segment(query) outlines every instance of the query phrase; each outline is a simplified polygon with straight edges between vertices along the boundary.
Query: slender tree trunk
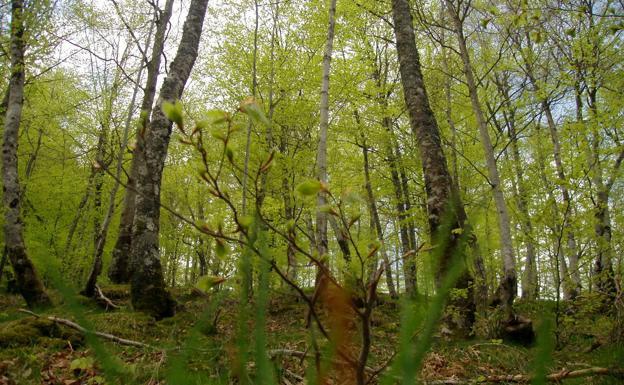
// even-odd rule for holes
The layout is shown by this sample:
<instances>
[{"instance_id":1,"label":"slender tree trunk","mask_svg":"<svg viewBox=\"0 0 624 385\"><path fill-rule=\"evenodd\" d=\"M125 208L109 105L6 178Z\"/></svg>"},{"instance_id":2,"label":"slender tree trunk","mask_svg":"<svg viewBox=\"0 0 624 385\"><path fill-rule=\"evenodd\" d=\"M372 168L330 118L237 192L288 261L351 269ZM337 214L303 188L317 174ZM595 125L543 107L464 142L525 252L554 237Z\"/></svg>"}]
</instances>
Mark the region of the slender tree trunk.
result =
<instances>
[{"instance_id":1,"label":"slender tree trunk","mask_svg":"<svg viewBox=\"0 0 624 385\"><path fill-rule=\"evenodd\" d=\"M510 102L509 87L506 81L497 77L496 84L499 92L504 99L505 109L503 113L507 130L509 136L513 167L516 179L513 190L520 217L519 221L524 240L523 239L526 251L526 257L524 275L522 282L522 297L526 299L535 300L537 297L538 289L536 263L536 252L533 237L533 228L531 219L529 213L529 204L528 193L525 187L525 180L523 166L518 145L518 139L516 131L516 120L515 116L516 112Z\"/></svg>"},{"instance_id":2,"label":"slender tree trunk","mask_svg":"<svg viewBox=\"0 0 624 385\"><path fill-rule=\"evenodd\" d=\"M253 121L250 116L247 123L244 165L242 183L242 212L245 216L248 211L247 205L249 169L251 142L251 137L253 126ZM251 94L255 100L258 85L257 80L257 67L258 45L259 13L259 8L258 1L254 0L254 12L255 16L252 64L252 79ZM247 263L242 271L245 278L242 282L247 284L246 292L250 301L253 296L253 264ZM240 232L240 240L245 236ZM256 196L256 199L264 199L259 196Z\"/></svg>"},{"instance_id":3,"label":"slender tree trunk","mask_svg":"<svg viewBox=\"0 0 624 385\"><path fill-rule=\"evenodd\" d=\"M151 57L147 67L147 76L144 94L141 106L141 128L137 131L136 140L121 212L118 236L112 252L112 260L108 272L109 279L115 283L126 283L130 281L131 274L130 267L130 260L132 240L132 233L136 204L136 181L138 177L138 169L140 164L145 161L143 157L144 140L150 119L150 114L154 100L161 59L163 51L167 27L171 16L174 0L167 0L164 11L159 11L155 19L157 23ZM146 45L149 46L150 31Z\"/></svg>"},{"instance_id":4,"label":"slender tree trunk","mask_svg":"<svg viewBox=\"0 0 624 385\"><path fill-rule=\"evenodd\" d=\"M24 33L25 29L24 24L25 13L23 0L11 0L11 36L10 40L11 74L9 85L9 94L5 116L2 153L3 201L5 214L4 233L5 248L14 271L19 290L29 307L48 306L51 302L38 275L32 262L28 256L23 236L23 223L21 217L21 199L18 171L18 154L19 132L24 98L25 68L24 54L25 50Z\"/></svg>"},{"instance_id":5,"label":"slender tree trunk","mask_svg":"<svg viewBox=\"0 0 624 385\"><path fill-rule=\"evenodd\" d=\"M546 118L547 125L553 147L553 154L555 162L555 169L557 176L561 183L557 183L557 187L561 193L563 203L566 215L563 219L563 229L565 234L566 242L563 252L560 252L559 264L563 281L564 295L566 299L574 299L581 289L580 273L578 264L580 253L577 244L575 234L571 226L571 221L569 217L570 210L573 206L573 202L566 184L566 177L561 156L561 148L557 126L555 122L549 101L543 97L539 97L540 104ZM536 95L540 95L542 91L534 73L533 65L529 59L524 55L522 55L526 73ZM532 43L529 38L527 42L529 49L532 49ZM566 260L566 255L569 260L569 269ZM522 53L523 49L517 50Z\"/></svg>"},{"instance_id":6,"label":"slender tree trunk","mask_svg":"<svg viewBox=\"0 0 624 385\"><path fill-rule=\"evenodd\" d=\"M384 51L386 54L383 59L377 57L381 54L375 51L376 56L374 62L375 68L373 75L379 90L376 96L377 101L382 112L382 126L386 131L388 138L385 143L386 159L390 168L391 178L395 195L395 207L399 221L399 236L401 243L401 251L403 255L402 259L406 291L410 297L414 298L417 293L416 267L414 255L415 251L415 247L409 234L414 230L409 228L412 223L406 211L409 206L407 198L404 194L402 183L399 174L399 169L398 160L399 154L395 155L394 146L395 142L391 118L388 114L388 99L389 95L385 88L388 81L388 75L389 59L387 53L387 44ZM405 188L407 191L407 181L405 181ZM397 287L400 282L397 276ZM395 151L399 152L398 144Z\"/></svg>"},{"instance_id":7,"label":"slender tree trunk","mask_svg":"<svg viewBox=\"0 0 624 385\"><path fill-rule=\"evenodd\" d=\"M515 267L515 259L511 231L510 219L504 196L493 148L485 117L479 99L477 86L465 39L462 20L460 19L459 12L450 0L445 0L447 10L452 20L459 47L460 54L463 64L463 71L466 79L471 102L479 130L481 141L485 152L489 181L492 187L497 213L498 224L501 241L501 249L503 261L503 277L499 290L500 298L506 310L508 316L512 316L514 299L517 295L517 279Z\"/></svg>"},{"instance_id":8,"label":"slender tree trunk","mask_svg":"<svg viewBox=\"0 0 624 385\"><path fill-rule=\"evenodd\" d=\"M563 219L566 241L565 253L561 253L560 263L563 275L562 276L565 299L571 299L575 298L581 288L580 279L580 275L578 266L579 252L574 232L572 229L569 216L570 211L573 206L573 202L565 182L567 181L561 156L561 148L559 136L549 103L545 100L542 100L541 105L546 117L550 135L553 146L553 152L557 176L560 181L557 185L561 193L564 206L567 214ZM570 269L567 268L567 263L564 256L567 255L570 262ZM569 270L571 270L571 275L567 275ZM538 83L533 80L534 86Z\"/></svg>"},{"instance_id":9,"label":"slender tree trunk","mask_svg":"<svg viewBox=\"0 0 624 385\"><path fill-rule=\"evenodd\" d=\"M327 37L323 60L322 79L320 109L319 138L317 154L317 178L322 184L327 184L327 134L329 122L329 100L330 70L332 57L335 25L336 0L330 0L329 19ZM321 209L326 203L326 198L325 194L322 190L318 195L317 200L316 223L316 233L317 251L320 259L327 254L328 250L327 227L327 214Z\"/></svg>"},{"instance_id":10,"label":"slender tree trunk","mask_svg":"<svg viewBox=\"0 0 624 385\"><path fill-rule=\"evenodd\" d=\"M470 235L469 244L472 255L474 271L474 286L475 304L478 312L483 314L487 306L488 292L487 278L484 263L478 242L474 233ZM459 163L457 157L457 129L453 118L452 111L451 76L445 76L445 99L446 103L445 114L451 133L451 141L452 153L451 158L452 170L452 187L458 197L461 197L461 192L459 178ZM447 49L443 48L442 64L444 71L448 73L449 69L448 64ZM443 30L442 35L443 44L445 44L445 33ZM461 215L466 216L463 206L457 208L465 213ZM444 9L440 9L443 16L444 14Z\"/></svg>"},{"instance_id":11,"label":"slender tree trunk","mask_svg":"<svg viewBox=\"0 0 624 385\"><path fill-rule=\"evenodd\" d=\"M169 74L163 82L158 100L152 111L151 121L145 136L143 156L145 161L140 164L138 170L136 207L132 237L132 274L131 285L132 303L135 309L149 312L157 318L172 316L175 311L175 302L165 288L160 258L159 245L160 210L160 194L163 169L172 128L172 122L166 118L162 109L163 102L173 102L181 97L186 83L196 60L208 0L192 0L184 26L181 40L175 57L171 65Z\"/></svg>"},{"instance_id":12,"label":"slender tree trunk","mask_svg":"<svg viewBox=\"0 0 624 385\"><path fill-rule=\"evenodd\" d=\"M561 216L557 201L553 192L557 188L548 180L547 175L545 157L540 143L538 140L537 151L537 156L540 173L540 179L547 192L547 201L548 207L553 211L549 214L553 219L553 223L549 226L551 234L551 243L556 246L560 243L559 237L562 233L565 233L565 222L569 216L568 212ZM563 282L564 291L564 295L567 299L566 288L566 283L563 277L565 277L568 271L566 260L562 257L563 251L558 249L553 253L559 256L559 260L557 261L558 269L553 275L558 286ZM569 212L569 206L565 209ZM562 220L564 223L560 223Z\"/></svg>"},{"instance_id":13,"label":"slender tree trunk","mask_svg":"<svg viewBox=\"0 0 624 385\"><path fill-rule=\"evenodd\" d=\"M407 278L406 284L413 285L413 295L416 296L418 291L416 254L410 255L416 252L419 246L417 243L415 222L412 218L412 207L409 183L406 171L403 165L402 154L398 143L393 133L392 138L394 146L394 154L400 178L400 184L406 223L407 236L409 243L409 254L404 257L404 269Z\"/></svg>"},{"instance_id":14,"label":"slender tree trunk","mask_svg":"<svg viewBox=\"0 0 624 385\"><path fill-rule=\"evenodd\" d=\"M415 298L417 294L417 286L416 269L414 255L416 251L413 247L409 233L409 219L406 210L405 198L403 194L401 183L398 171L397 163L391 143L387 147L388 161L391 172L391 177L395 195L395 207L399 222L399 235L401 243L401 249L403 256L403 269L405 277L405 288L406 292L410 297ZM389 120L388 118L383 120Z\"/></svg>"},{"instance_id":15,"label":"slender tree trunk","mask_svg":"<svg viewBox=\"0 0 624 385\"><path fill-rule=\"evenodd\" d=\"M94 206L93 211L94 257L90 272L86 282L85 287L80 294L90 297L95 296L95 287L97 283L97 279L102 270L102 263L101 252L98 252L102 225L100 220L102 201L101 197L102 193L103 179L103 168L105 167L103 158L104 156L104 150L107 140L107 125L102 125L98 138L98 143L96 149L96 157L95 162L92 166L92 170L94 187Z\"/></svg>"},{"instance_id":16,"label":"slender tree trunk","mask_svg":"<svg viewBox=\"0 0 624 385\"><path fill-rule=\"evenodd\" d=\"M517 186L514 190L517 204L521 216L520 224L524 237L524 242L526 250L526 256L524 276L522 282L522 298L533 300L537 299L538 289L536 259L536 252L533 237L533 228L528 207L528 195L524 183L524 173L517 143L517 137L515 131L515 125L510 125L511 148L515 174L516 174Z\"/></svg>"},{"instance_id":17,"label":"slender tree trunk","mask_svg":"<svg viewBox=\"0 0 624 385\"><path fill-rule=\"evenodd\" d=\"M615 299L617 292L617 285L613 268L612 228L609 201L611 188L617 176L622 160L622 154L615 164L609 181L605 184L603 176L603 166L600 156L600 142L601 138L597 127L598 123L597 88L589 86L588 93L589 109L592 127L588 160L589 173L596 192L594 220L594 229L598 251L594 263L595 286L597 290L610 299Z\"/></svg>"},{"instance_id":18,"label":"slender tree trunk","mask_svg":"<svg viewBox=\"0 0 624 385\"><path fill-rule=\"evenodd\" d=\"M372 187L370 175L370 167L368 149L365 139L362 144L362 149L364 164L365 187L367 192L370 213L374 226L375 231L378 239L381 243L381 248L382 260L384 265L386 282L390 296L395 299L399 297L398 296L394 283L392 275L392 269L384 242L383 228L382 227Z\"/></svg>"},{"instance_id":19,"label":"slender tree trunk","mask_svg":"<svg viewBox=\"0 0 624 385\"><path fill-rule=\"evenodd\" d=\"M462 205L460 197L455 195L451 187L452 183L442 146L438 126L430 106L422 75L413 26L413 22L408 0L391 0L401 79L412 130L417 137L423 169L427 199L428 220L433 243L439 246L440 258L437 274L437 283L448 272L451 263L465 263L464 259L465 255L464 244L454 229L464 229L465 218L455 209ZM463 274L455 284L456 288L468 291L466 299L454 302L460 314L459 320L452 327L462 333L469 333L474 319L474 305L472 293L472 279L465 269Z\"/></svg>"},{"instance_id":20,"label":"slender tree trunk","mask_svg":"<svg viewBox=\"0 0 624 385\"><path fill-rule=\"evenodd\" d=\"M94 296L96 283L102 269L102 257L110 225L116 204L116 199L120 184L121 177L123 170L123 164L124 156L128 143L129 134L137 96L140 88L143 65L138 72L135 85L126 117L121 141L117 156L114 183L109 195L108 208L101 225L96 227L95 243L93 264L86 284L82 294L88 297ZM101 168L104 167L101 154L97 160ZM147 46L149 45L149 33ZM96 186L96 195L98 190Z\"/></svg>"},{"instance_id":21,"label":"slender tree trunk","mask_svg":"<svg viewBox=\"0 0 624 385\"><path fill-rule=\"evenodd\" d=\"M196 250L195 250L198 258L199 266L199 277L207 275L208 271L207 246L206 246L204 237L201 233L198 239L198 244ZM198 205L197 209L198 213L197 216L201 223L205 222L204 208L201 199L198 199L197 205Z\"/></svg>"},{"instance_id":22,"label":"slender tree trunk","mask_svg":"<svg viewBox=\"0 0 624 385\"><path fill-rule=\"evenodd\" d=\"M290 171L287 167L282 167L282 192L284 207L284 212L285 220L293 224L292 228L289 232L289 236L295 237L295 228L294 224L295 218L295 213L293 205L293 201L291 192ZM297 266L296 251L291 242L287 242L286 248L287 262L287 275L292 281L296 281L297 275ZM288 129L283 127L280 137L279 147L280 153L284 156L288 156L287 151L287 141Z\"/></svg>"}]
</instances>

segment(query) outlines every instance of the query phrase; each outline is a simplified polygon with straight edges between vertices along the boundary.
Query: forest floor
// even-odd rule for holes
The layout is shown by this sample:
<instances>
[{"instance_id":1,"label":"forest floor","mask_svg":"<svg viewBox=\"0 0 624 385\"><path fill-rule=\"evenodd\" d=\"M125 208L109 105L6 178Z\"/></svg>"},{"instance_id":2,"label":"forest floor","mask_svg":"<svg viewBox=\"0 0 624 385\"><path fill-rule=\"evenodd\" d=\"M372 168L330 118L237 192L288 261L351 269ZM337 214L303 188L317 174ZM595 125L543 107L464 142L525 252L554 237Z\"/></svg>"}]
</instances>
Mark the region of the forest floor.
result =
<instances>
[{"instance_id":1,"label":"forest floor","mask_svg":"<svg viewBox=\"0 0 624 385\"><path fill-rule=\"evenodd\" d=\"M230 384L239 346L253 347L253 322L241 323L238 316L239 303L224 292L207 297L191 295L190 290L176 292L181 307L174 317L157 322L147 316L130 310L127 287L115 286L102 289L121 309L108 311L92 301L77 296L63 301L58 298L56 307L42 311L41 315L69 319L89 329L148 344L155 348L140 348L120 345L105 339L84 336L72 329L19 311L24 305L20 297L0 292L0 384L58 384L67 385L90 384ZM424 361L420 378L426 381L445 380L470 383L477 383L496 375L531 374L538 348L509 344L499 340L476 339L456 341L437 335ZM592 367L623 368L624 352L610 344L608 332L611 318L577 308L574 314L561 315L554 330L560 343L548 356L547 371L553 373ZM268 306L266 324L268 348L281 384L302 384L307 360L292 352L304 352L310 341L310 333L305 329L306 307L292 296L282 293L272 293ZM372 322L373 336L371 358L367 366L377 368L390 358L398 345L400 309L397 303L386 299L375 309ZM548 303L518 304L523 312L538 324L541 315L552 311L553 305ZM565 384L623 384L624 380L605 376L566 379ZM245 370L254 373L253 364L247 364Z\"/></svg>"}]
</instances>

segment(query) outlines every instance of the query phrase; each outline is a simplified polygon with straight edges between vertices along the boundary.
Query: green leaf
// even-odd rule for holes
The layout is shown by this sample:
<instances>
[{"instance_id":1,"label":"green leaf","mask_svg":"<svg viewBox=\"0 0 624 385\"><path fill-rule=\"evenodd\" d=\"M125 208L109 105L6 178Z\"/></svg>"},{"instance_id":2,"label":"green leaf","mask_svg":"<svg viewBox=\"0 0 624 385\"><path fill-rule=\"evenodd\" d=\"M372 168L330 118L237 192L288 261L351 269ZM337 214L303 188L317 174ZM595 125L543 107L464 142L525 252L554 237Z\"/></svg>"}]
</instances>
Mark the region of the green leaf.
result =
<instances>
[{"instance_id":1,"label":"green leaf","mask_svg":"<svg viewBox=\"0 0 624 385\"><path fill-rule=\"evenodd\" d=\"M211 136L214 138L225 142L227 137L226 136L220 129L214 129L210 131Z\"/></svg>"},{"instance_id":2,"label":"green leaf","mask_svg":"<svg viewBox=\"0 0 624 385\"><path fill-rule=\"evenodd\" d=\"M227 112L220 110L210 110L205 113L206 119L210 124L215 124L215 125L223 123L229 120L229 115Z\"/></svg>"},{"instance_id":3,"label":"green leaf","mask_svg":"<svg viewBox=\"0 0 624 385\"><path fill-rule=\"evenodd\" d=\"M320 206L319 205L318 210L321 212L331 214L336 214L334 210L331 205L327 204L324 205Z\"/></svg>"},{"instance_id":4,"label":"green leaf","mask_svg":"<svg viewBox=\"0 0 624 385\"><path fill-rule=\"evenodd\" d=\"M70 365L70 371L79 370L83 371L92 368L94 364L94 359L90 357L82 357L76 359L72 361Z\"/></svg>"},{"instance_id":5,"label":"green leaf","mask_svg":"<svg viewBox=\"0 0 624 385\"><path fill-rule=\"evenodd\" d=\"M171 121L175 123L179 126L183 126L183 108L182 104L179 100L174 103L172 103L165 101L162 104L162 108L163 112L167 118Z\"/></svg>"},{"instance_id":6,"label":"green leaf","mask_svg":"<svg viewBox=\"0 0 624 385\"><path fill-rule=\"evenodd\" d=\"M266 126L266 127L270 127L271 125L270 121L268 120L261 107L257 103L254 98L251 97L246 99L241 103L240 110L244 113L248 115L252 120L256 122L260 122Z\"/></svg>"},{"instance_id":7,"label":"green leaf","mask_svg":"<svg viewBox=\"0 0 624 385\"><path fill-rule=\"evenodd\" d=\"M296 190L300 195L305 196L311 196L317 194L322 189L322 185L320 181L316 180L310 180L302 182L298 186L297 184Z\"/></svg>"},{"instance_id":8,"label":"green leaf","mask_svg":"<svg viewBox=\"0 0 624 385\"><path fill-rule=\"evenodd\" d=\"M200 277L194 286L198 289L202 291L207 293L208 292L214 287L225 281L226 279L222 277L217 276L213 276L207 275L208 276L204 276Z\"/></svg>"},{"instance_id":9,"label":"green leaf","mask_svg":"<svg viewBox=\"0 0 624 385\"><path fill-rule=\"evenodd\" d=\"M244 228L248 228L253 224L254 218L253 216L246 215L238 217L238 221L239 225Z\"/></svg>"},{"instance_id":10,"label":"green leaf","mask_svg":"<svg viewBox=\"0 0 624 385\"><path fill-rule=\"evenodd\" d=\"M210 125L210 121L208 120L201 120L196 122L196 130L203 130L209 127Z\"/></svg>"}]
</instances>

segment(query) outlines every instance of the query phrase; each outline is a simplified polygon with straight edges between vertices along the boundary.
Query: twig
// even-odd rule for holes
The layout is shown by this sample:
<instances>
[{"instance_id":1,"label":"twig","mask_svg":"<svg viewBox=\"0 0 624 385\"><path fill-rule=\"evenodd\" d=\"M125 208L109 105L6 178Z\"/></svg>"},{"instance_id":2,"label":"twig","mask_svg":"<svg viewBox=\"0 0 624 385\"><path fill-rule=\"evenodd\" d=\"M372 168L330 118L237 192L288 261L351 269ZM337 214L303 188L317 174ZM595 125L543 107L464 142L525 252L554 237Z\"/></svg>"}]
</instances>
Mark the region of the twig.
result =
<instances>
[{"instance_id":1,"label":"twig","mask_svg":"<svg viewBox=\"0 0 624 385\"><path fill-rule=\"evenodd\" d=\"M107 311L109 308L118 309L122 308L120 306L115 304L108 298L104 295L102 291L98 285L95 285L97 299L103 302Z\"/></svg>"},{"instance_id":2,"label":"twig","mask_svg":"<svg viewBox=\"0 0 624 385\"><path fill-rule=\"evenodd\" d=\"M37 318L44 318L56 323L61 324L79 331L84 334L92 334L102 338L110 340L122 345L132 346L141 348L158 349L155 347L141 342L125 339L111 334L95 331L91 331L79 325L72 321L66 319L60 318L53 316L43 316L26 309L18 309L19 312L31 315Z\"/></svg>"},{"instance_id":3,"label":"twig","mask_svg":"<svg viewBox=\"0 0 624 385\"><path fill-rule=\"evenodd\" d=\"M301 376L300 376L293 372L287 369L284 369L284 373L286 374L295 380L301 383L302 383L306 380ZM285 377L284 380L286 380Z\"/></svg>"}]
</instances>

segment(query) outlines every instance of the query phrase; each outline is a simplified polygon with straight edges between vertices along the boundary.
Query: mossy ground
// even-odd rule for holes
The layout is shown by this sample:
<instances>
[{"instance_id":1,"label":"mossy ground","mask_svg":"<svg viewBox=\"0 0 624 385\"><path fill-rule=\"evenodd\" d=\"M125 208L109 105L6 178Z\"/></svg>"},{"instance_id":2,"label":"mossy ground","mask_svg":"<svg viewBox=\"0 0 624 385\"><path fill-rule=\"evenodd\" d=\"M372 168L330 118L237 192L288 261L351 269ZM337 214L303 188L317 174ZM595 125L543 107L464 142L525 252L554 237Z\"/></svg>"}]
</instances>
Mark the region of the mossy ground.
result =
<instances>
[{"instance_id":1,"label":"mossy ground","mask_svg":"<svg viewBox=\"0 0 624 385\"><path fill-rule=\"evenodd\" d=\"M193 296L190 290L179 290L173 293L180 304L177 315L157 322L150 317L130 310L127 286L103 287L104 292L124 308L107 312L92 301L78 297L63 302L57 295L57 306L41 313L73 320L91 329L142 342L158 347L153 350L122 346L100 339L84 338L68 328L18 312L23 303L17 296L0 293L0 384L61 384L66 385L89 384L222 384L235 383L231 378L237 362L237 346L244 345L250 349L253 345L253 321L238 322L239 302L224 292L206 297ZM423 366L422 377L426 379L453 378L474 380L486 375L531 373L538 348L504 344L497 340L483 340L453 341L437 335ZM624 352L609 342L610 318L578 309L577 314L561 315L557 332L559 347L549 354L548 371L580 369L589 366L622 367ZM306 308L291 295L273 292L267 310L267 330L268 349L286 349L304 351L311 337L305 328ZM386 299L375 310L372 322L374 334L369 367L378 368L394 351L398 343L399 320L399 305ZM282 383L297 383L296 376L304 376L307 363L296 357L280 356L273 361L275 372L286 379ZM518 304L523 311L533 318L539 329L540 315L553 313L553 304ZM623 380L603 377L569 380L565 384L615 384ZM584 352L597 340L603 342L602 346L589 353ZM247 364L246 369L253 374L254 364ZM237 330L242 330L242 338L237 338ZM251 303L250 314L255 314Z\"/></svg>"}]
</instances>

